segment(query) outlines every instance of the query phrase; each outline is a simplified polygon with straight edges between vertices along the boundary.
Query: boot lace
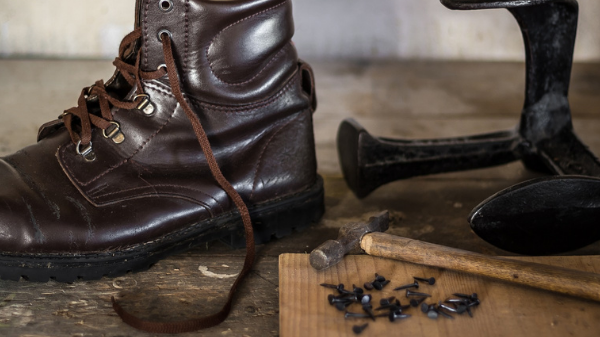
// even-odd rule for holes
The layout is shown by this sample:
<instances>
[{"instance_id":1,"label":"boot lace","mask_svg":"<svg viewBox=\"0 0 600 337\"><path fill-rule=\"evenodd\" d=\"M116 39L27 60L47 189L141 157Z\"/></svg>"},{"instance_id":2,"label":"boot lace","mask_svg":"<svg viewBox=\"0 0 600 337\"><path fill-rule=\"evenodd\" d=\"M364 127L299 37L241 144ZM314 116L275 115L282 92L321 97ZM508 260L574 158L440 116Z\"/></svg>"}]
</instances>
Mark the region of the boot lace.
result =
<instances>
[{"instance_id":1,"label":"boot lace","mask_svg":"<svg viewBox=\"0 0 600 337\"><path fill-rule=\"evenodd\" d=\"M120 126L114 121L110 106L129 110L136 109L140 103L135 101L148 96L143 93L142 80L149 80L161 78L167 73L164 67L152 72L145 72L140 70L140 55L139 50L134 65L124 62L127 52L131 50L142 35L141 29L138 28L126 36L120 44L119 55L113 63L122 77L131 86L136 88L136 94L133 101L125 101L114 97L109 93L103 80L99 80L93 85L83 89L78 100L78 106L66 110L61 117L70 135L72 142L77 145L78 153L81 146L91 149L92 127L100 128L105 136L108 129L112 135ZM100 115L90 112L91 102L96 102L100 109Z\"/></svg>"},{"instance_id":2,"label":"boot lace","mask_svg":"<svg viewBox=\"0 0 600 337\"><path fill-rule=\"evenodd\" d=\"M238 286L251 270L254 263L255 255L254 235L249 211L242 198L222 173L211 148L208 138L197 115L191 108L185 98L181 89L170 36L165 32L160 35L163 47L165 65L152 72L145 72L140 69L140 50L133 65L124 61L127 52L133 49L136 43L141 37L142 31L138 28L126 36L121 43L118 56L113 63L123 78L132 86L136 87L136 98L146 97L143 91L142 80L148 80L157 79L167 75L172 92L188 118L192 126L202 151L205 156L212 175L236 206L240 214L244 226L246 241L246 255L243 268L234 282L228 295L224 307L218 312L209 316L177 322L157 322L141 319L125 311L117 301L112 297L113 308L123 321L133 327L150 333L181 333L195 331L217 325L226 319L231 309L233 297ZM115 126L110 106L125 109L136 109L140 102L120 100L110 95L104 82L100 80L90 87L83 89L78 101L78 106L67 110L63 115L63 120L74 144L91 148L92 126L102 129L105 135L107 130ZM100 108L100 115L90 112L88 105L89 100L97 101Z\"/></svg>"}]
</instances>

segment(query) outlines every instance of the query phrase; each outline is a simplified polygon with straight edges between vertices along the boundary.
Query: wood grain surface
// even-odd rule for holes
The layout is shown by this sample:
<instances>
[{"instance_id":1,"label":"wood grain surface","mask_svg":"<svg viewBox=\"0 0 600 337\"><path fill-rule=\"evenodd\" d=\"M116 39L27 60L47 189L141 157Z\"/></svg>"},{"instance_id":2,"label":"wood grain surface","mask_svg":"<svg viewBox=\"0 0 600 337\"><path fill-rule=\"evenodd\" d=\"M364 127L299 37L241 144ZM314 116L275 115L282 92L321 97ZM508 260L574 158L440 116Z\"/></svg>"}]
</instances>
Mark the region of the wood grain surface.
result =
<instances>
[{"instance_id":1,"label":"wood grain surface","mask_svg":"<svg viewBox=\"0 0 600 337\"><path fill-rule=\"evenodd\" d=\"M340 227L349 222L365 220L383 210L390 210L391 218L389 233L419 240L491 255L509 254L482 240L470 230L466 220L470 210L486 198L504 188L541 175L527 170L518 162L493 168L428 176L395 182L382 187L366 198L359 200L348 189L339 169L335 139L337 127L343 118L354 117L376 136L414 138L454 137L512 128L518 122L523 103L525 65L521 63L491 62L444 62L416 60L399 62L338 61L310 62L315 69L319 105L314 121L319 172L325 179L326 214L320 223L304 231L258 247L258 260L253 272L241 288L229 318L221 326L182 336L275 336L279 335L278 256L283 253L307 253L328 239L336 239ZM0 337L151 337L122 323L111 308L110 297L115 295L128 310L153 319L189 318L218 310L233 279L219 279L203 274L198 268L207 267L209 272L228 275L238 272L244 260L244 250L233 250L220 243L211 243L161 261L146 272L127 275L119 278L69 284L0 281ZM81 88L101 78L108 79L115 68L107 61L5 60L0 62L0 156L5 156L35 142L38 127L75 104ZM570 95L575 127L579 135L595 153L600 153L600 94L600 63L574 64ZM527 307L505 323L517 329L532 316L531 307ZM600 242L566 254L571 255L600 255ZM568 311L556 317L558 326L579 318L579 311ZM546 326L553 322L554 317L550 315L538 324ZM565 336L581 331L562 327ZM426 329L408 337L418 336L430 331ZM522 44L520 35L513 37L517 43ZM460 317L452 322L431 324L456 324ZM538 336L536 329L530 329L531 335ZM479 337L483 334L472 334L465 337ZM398 322L400 327L412 322ZM499 306L499 312L510 310Z\"/></svg>"},{"instance_id":2,"label":"wood grain surface","mask_svg":"<svg viewBox=\"0 0 600 337\"><path fill-rule=\"evenodd\" d=\"M280 333L281 337L306 336L354 336L352 325L370 324L360 336L425 336L430 337L449 336L600 336L600 303L589 301L452 271L363 255L349 255L340 264L324 271L319 272L310 267L308 254L282 254L279 261L280 299ZM482 304L473 310L473 319L467 315L454 315L455 319L440 318L433 320L414 307L405 311L413 317L393 323L386 318L379 318L374 322L367 319L344 320L344 314L328 304L327 295L336 292L318 285L322 283L343 283L349 288L353 283L358 285L373 279L376 272L393 281L381 291L366 291L372 294L374 302L384 297L395 296L404 304L408 304L404 291L392 291L395 287L412 282L412 276L435 277L437 281L434 286L422 285L419 290L433 295L427 303L442 301L456 292L469 293L477 292ZM515 259L572 268L579 270L600 273L600 256L574 256L570 257L520 257ZM349 306L349 311L356 312L363 311L357 303Z\"/></svg>"}]
</instances>

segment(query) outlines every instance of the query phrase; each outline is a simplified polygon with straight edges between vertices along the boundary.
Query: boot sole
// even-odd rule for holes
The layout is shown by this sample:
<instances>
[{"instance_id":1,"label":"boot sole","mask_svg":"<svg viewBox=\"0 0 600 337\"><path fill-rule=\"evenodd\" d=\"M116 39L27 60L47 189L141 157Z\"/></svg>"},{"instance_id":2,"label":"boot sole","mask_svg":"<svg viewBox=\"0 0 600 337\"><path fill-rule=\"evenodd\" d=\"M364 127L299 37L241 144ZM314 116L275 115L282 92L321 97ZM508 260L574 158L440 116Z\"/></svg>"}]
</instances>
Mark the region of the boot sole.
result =
<instances>
[{"instance_id":1,"label":"boot sole","mask_svg":"<svg viewBox=\"0 0 600 337\"><path fill-rule=\"evenodd\" d=\"M34 282L46 282L50 280L69 283L79 280L97 280L105 276L116 277L127 273L147 270L155 263L171 255L183 252L204 243L220 239L235 248L245 247L244 231L238 210L195 224L156 240L112 252L77 254L0 254L0 279L18 281L22 278ZM273 237L279 238L289 235L295 230L300 231L306 228L312 223L318 222L324 213L324 191L322 178L318 177L317 182L307 190L295 195L249 207L255 234L255 243L260 244L269 242Z\"/></svg>"}]
</instances>

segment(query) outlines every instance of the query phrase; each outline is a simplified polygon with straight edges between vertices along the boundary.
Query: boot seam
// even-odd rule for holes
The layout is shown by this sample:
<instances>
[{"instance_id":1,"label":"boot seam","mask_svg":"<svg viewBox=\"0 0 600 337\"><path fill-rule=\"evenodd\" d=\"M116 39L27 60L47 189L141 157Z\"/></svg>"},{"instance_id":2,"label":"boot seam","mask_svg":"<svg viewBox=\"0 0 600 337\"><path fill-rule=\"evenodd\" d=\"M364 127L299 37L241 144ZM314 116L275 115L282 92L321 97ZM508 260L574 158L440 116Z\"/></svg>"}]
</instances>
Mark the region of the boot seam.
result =
<instances>
[{"instance_id":1,"label":"boot seam","mask_svg":"<svg viewBox=\"0 0 600 337\"><path fill-rule=\"evenodd\" d=\"M174 237L185 236L184 241L194 238L188 234L204 227L203 219L182 228L168 233L154 239L134 244L126 244L118 246L112 246L105 250L96 250L76 253L70 252L59 252L31 253L19 251L8 251L0 252L0 258L13 258L44 259L48 258L59 259L64 259L73 258L85 260L100 257L116 257L134 254L139 254L139 248L155 244L161 244L166 241L170 240ZM291 194L291 195L251 205L252 208L269 206L283 201L287 198L298 196L310 190L315 186L310 186L302 191ZM210 219L225 219L224 223L227 222L227 216L234 215L237 219L239 217L234 210L230 210ZM274 214L276 211L272 211L262 212L264 214ZM104 262L100 261L100 263L110 263L110 261ZM24 261L18 261L20 265ZM189 200L188 198L180 198L182 199Z\"/></svg>"},{"instance_id":2,"label":"boot seam","mask_svg":"<svg viewBox=\"0 0 600 337\"><path fill-rule=\"evenodd\" d=\"M310 110L302 110L296 116L286 123L273 133L261 151L254 173L253 184L252 190L249 197L251 201L254 195L257 183L258 175L259 171L262 166L262 161L264 154L271 143L274 137L279 134L286 128L301 117L303 113L304 113Z\"/></svg>"},{"instance_id":3,"label":"boot seam","mask_svg":"<svg viewBox=\"0 0 600 337\"><path fill-rule=\"evenodd\" d=\"M275 54L265 66L257 73L249 79L242 82L236 82L234 83L225 81L216 74L213 68L213 63L209 57L209 47L206 51L206 56L209 61L209 68L211 69L211 73L214 75L217 80L224 84L228 86L241 86L249 83L253 81L260 76L263 72L267 70L269 66L275 62L286 51L286 47L291 46L291 42L289 42Z\"/></svg>"},{"instance_id":4,"label":"boot seam","mask_svg":"<svg viewBox=\"0 0 600 337\"><path fill-rule=\"evenodd\" d=\"M104 171L91 180L87 182L83 182L78 179L74 174L71 168L68 163L61 161L71 177L79 184L82 186L87 186L92 183L109 173L125 164L141 151L148 143L170 123L176 112L179 105L178 103L177 105L167 120L159 128L134 151L131 155L122 161ZM62 146L60 150L63 157L66 150L66 146Z\"/></svg>"},{"instance_id":5,"label":"boot seam","mask_svg":"<svg viewBox=\"0 0 600 337\"><path fill-rule=\"evenodd\" d=\"M185 15L184 13L185 20L185 33L184 40L185 38L184 47L183 69L183 72L186 72L188 67L187 65L188 61L189 45L189 8L190 10L189 0L185 0ZM186 77L184 75L182 78L181 76L182 82L185 82Z\"/></svg>"},{"instance_id":6,"label":"boot seam","mask_svg":"<svg viewBox=\"0 0 600 337\"><path fill-rule=\"evenodd\" d=\"M148 21L148 15L150 3L150 0L147 0L146 3L144 14L144 18L143 22L144 26L144 36L145 44L144 49L145 47L144 60L144 66L147 70L148 66L149 42L149 35L148 30L149 32Z\"/></svg>"},{"instance_id":7,"label":"boot seam","mask_svg":"<svg viewBox=\"0 0 600 337\"><path fill-rule=\"evenodd\" d=\"M296 70L296 72L282 89L271 97L259 102L245 105L246 106L234 107L220 106L204 102L196 98L186 95L186 98L190 100L193 104L211 111L222 111L230 113L238 113L251 112L270 105L290 90L295 84L299 73ZM152 81L154 82L144 84L148 87L170 97L175 97L171 94L166 87L160 87L165 85L157 81Z\"/></svg>"},{"instance_id":8,"label":"boot seam","mask_svg":"<svg viewBox=\"0 0 600 337\"><path fill-rule=\"evenodd\" d=\"M238 108L223 107L204 103L194 98L188 96L186 97L196 105L197 104L208 110L241 113L254 111L267 106L273 103L286 93L296 84L295 80L298 76L299 72L296 72L284 87L275 95L261 102ZM109 168L88 182L83 182L76 177L69 165L65 161L64 165L69 174L76 182L82 186L87 186L126 163L144 148L162 129L168 125L174 116L177 110L178 104L164 124L156 131L135 151L128 158ZM155 81L150 82L144 82L145 86L155 91L168 97L174 97L171 93L161 88L162 83ZM62 155L67 149L64 145L60 150Z\"/></svg>"},{"instance_id":9,"label":"boot seam","mask_svg":"<svg viewBox=\"0 0 600 337\"><path fill-rule=\"evenodd\" d=\"M211 40L206 49L206 56L211 72L215 77L218 80L224 84L230 86L240 86L248 83L255 79L277 58L279 54L285 50L285 46L276 54L273 57L269 63L260 70L257 74L247 81L235 83L230 83L220 78L215 72L213 68L213 61L211 61L209 54L210 47L214 44L214 42L223 32L236 25L252 18L276 9L286 4L290 0L285 0L279 4L274 6L258 12L243 18L231 24L224 28L215 35Z\"/></svg>"},{"instance_id":10,"label":"boot seam","mask_svg":"<svg viewBox=\"0 0 600 337\"><path fill-rule=\"evenodd\" d=\"M144 186L127 189L93 196L95 198L101 198L113 195L150 188L161 187L171 187L180 189L184 189L197 192L208 197L213 200L221 212L225 212L222 204L213 196L207 193L202 190L186 186L179 185L165 184L153 184L150 186ZM195 202L206 208L212 218L214 215L210 209L210 205L191 197L182 195L176 195L177 198L184 198ZM146 194L145 195L149 196L151 195L163 197L167 197L174 194L162 193L155 190L153 191L155 192Z\"/></svg>"}]
</instances>

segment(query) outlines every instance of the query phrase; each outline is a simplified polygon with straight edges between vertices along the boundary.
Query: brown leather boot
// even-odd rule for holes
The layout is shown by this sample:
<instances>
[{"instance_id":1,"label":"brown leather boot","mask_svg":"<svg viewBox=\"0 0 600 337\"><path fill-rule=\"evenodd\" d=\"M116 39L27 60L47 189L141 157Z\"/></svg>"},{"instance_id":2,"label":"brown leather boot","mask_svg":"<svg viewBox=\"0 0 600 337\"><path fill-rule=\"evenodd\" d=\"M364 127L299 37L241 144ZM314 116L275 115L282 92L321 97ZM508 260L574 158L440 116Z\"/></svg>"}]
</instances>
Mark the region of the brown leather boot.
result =
<instances>
[{"instance_id":1,"label":"brown leather boot","mask_svg":"<svg viewBox=\"0 0 600 337\"><path fill-rule=\"evenodd\" d=\"M108 82L99 81L82 91L77 107L69 109L57 119L41 127L38 143L0 160L0 278L10 280L28 279L32 281L95 279L146 269L160 259L210 240L225 238L235 245L247 243L253 246L252 235L244 241L244 232L252 234L251 217L257 242L267 242L273 235L280 237L319 219L324 211L322 181L316 173L312 117L316 104L311 67L299 60L291 38L294 32L291 3L287 0L216 1L202 0L137 0L137 27L122 42L114 76Z\"/></svg>"}]
</instances>

